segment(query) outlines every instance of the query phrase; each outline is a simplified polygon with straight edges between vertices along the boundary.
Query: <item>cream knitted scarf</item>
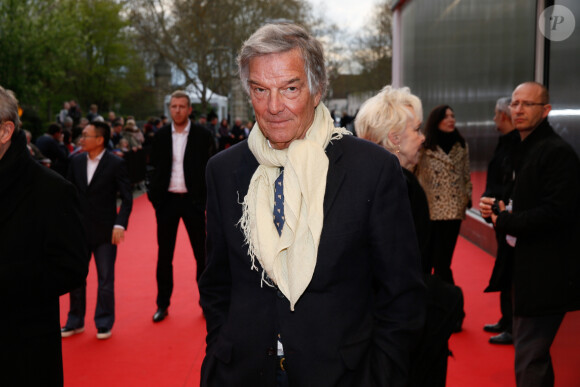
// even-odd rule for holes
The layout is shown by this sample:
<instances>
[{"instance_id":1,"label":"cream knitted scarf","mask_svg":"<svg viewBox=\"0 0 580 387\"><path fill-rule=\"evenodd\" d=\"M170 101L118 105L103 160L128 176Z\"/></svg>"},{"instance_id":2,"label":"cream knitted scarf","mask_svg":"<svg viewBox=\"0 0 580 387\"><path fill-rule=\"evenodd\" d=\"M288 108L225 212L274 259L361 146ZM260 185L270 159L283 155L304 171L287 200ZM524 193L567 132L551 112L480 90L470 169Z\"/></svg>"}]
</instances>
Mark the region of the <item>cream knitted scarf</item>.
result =
<instances>
[{"instance_id":1,"label":"cream knitted scarf","mask_svg":"<svg viewBox=\"0 0 580 387\"><path fill-rule=\"evenodd\" d=\"M248 139L249 148L260 164L253 175L249 187L248 192L243 201L243 215L239 222L249 248L249 254L251 258L251 269L258 271L257 259L262 268L262 282L272 286L268 281L268 277L290 301L290 308L293 312L296 303L311 281L316 264L317 254L323 222L323 205L329 161L324 151L330 140L337 140L350 133L345 128L335 128L328 109L321 103L316 107L314 120L303 139L293 141L288 148L281 150L272 149L256 123ZM279 174L279 167L284 167L284 207L285 223L280 237L273 222L274 194L274 183Z\"/></svg>"}]
</instances>

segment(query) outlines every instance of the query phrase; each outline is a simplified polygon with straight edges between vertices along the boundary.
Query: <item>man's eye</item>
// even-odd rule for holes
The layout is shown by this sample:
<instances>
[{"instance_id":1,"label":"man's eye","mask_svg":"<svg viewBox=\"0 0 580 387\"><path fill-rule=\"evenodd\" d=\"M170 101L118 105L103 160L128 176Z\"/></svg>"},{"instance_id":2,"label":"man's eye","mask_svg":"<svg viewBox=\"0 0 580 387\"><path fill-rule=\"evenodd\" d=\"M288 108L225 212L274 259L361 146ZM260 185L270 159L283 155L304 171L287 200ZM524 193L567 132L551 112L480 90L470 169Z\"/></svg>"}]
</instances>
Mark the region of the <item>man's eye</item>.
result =
<instances>
[{"instance_id":1,"label":"man's eye","mask_svg":"<svg viewBox=\"0 0 580 387\"><path fill-rule=\"evenodd\" d=\"M298 87L294 86L289 86L281 91L282 94L291 97L289 96L294 96L298 93L299 89Z\"/></svg>"}]
</instances>

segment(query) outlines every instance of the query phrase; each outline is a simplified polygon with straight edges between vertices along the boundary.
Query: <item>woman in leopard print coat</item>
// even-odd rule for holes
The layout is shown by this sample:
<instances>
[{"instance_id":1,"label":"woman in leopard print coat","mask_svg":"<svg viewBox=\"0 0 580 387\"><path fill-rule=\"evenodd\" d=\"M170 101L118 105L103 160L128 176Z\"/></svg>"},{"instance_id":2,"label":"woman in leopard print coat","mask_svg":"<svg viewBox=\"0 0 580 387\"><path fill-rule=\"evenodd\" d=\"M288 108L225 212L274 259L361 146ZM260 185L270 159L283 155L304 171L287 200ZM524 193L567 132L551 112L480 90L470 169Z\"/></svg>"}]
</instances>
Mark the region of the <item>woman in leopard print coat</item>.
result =
<instances>
[{"instance_id":1,"label":"woman in leopard print coat","mask_svg":"<svg viewBox=\"0 0 580 387\"><path fill-rule=\"evenodd\" d=\"M416 172L418 179L427 195L431 222L431 235L429 251L431 263L436 274L449 283L454 284L453 276L450 266L462 219L464 219L466 208L471 206L471 197L472 185L470 179L468 145L455 127L455 119L453 111L448 105L442 105L435 108L430 114L426 124L426 140Z\"/></svg>"}]
</instances>

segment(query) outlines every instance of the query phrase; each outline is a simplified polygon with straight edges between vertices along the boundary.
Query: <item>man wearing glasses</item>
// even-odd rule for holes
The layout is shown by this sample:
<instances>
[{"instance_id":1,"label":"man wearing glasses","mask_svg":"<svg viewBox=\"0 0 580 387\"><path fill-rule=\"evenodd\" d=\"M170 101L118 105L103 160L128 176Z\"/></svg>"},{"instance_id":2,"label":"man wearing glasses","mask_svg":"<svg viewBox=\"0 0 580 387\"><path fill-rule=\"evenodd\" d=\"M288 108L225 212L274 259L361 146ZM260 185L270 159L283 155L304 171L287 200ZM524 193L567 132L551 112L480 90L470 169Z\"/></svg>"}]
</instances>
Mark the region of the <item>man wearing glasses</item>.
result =
<instances>
[{"instance_id":1,"label":"man wearing glasses","mask_svg":"<svg viewBox=\"0 0 580 387\"><path fill-rule=\"evenodd\" d=\"M132 197L131 186L124 160L105 149L110 137L110 128L107 123L95 121L84 128L79 142L84 152L71 159L67 177L77 188L79 192L83 222L87 238L89 253L94 255L98 279L97 303L94 317L98 339L109 339L115 317L114 284L114 268L118 244L122 243L132 207ZM86 309L86 283L82 286L70 292L70 308L66 325L61 331L62 337L67 337L84 331L84 320ZM121 206L117 214L117 194L121 196Z\"/></svg>"},{"instance_id":2,"label":"man wearing glasses","mask_svg":"<svg viewBox=\"0 0 580 387\"><path fill-rule=\"evenodd\" d=\"M566 312L580 309L580 263L576 245L580 237L580 162L573 148L554 131L546 119L551 109L548 90L542 85L534 82L525 82L514 89L510 106L512 121L522 140L515 162L515 182L512 196L513 210L507 211L503 202L499 201L499 210L492 212L491 203L483 203L482 216L490 216L498 231L516 238L513 277L513 292L514 308L513 331L515 350L515 367L517 386L554 386L554 374L550 354L550 347Z\"/></svg>"}]
</instances>

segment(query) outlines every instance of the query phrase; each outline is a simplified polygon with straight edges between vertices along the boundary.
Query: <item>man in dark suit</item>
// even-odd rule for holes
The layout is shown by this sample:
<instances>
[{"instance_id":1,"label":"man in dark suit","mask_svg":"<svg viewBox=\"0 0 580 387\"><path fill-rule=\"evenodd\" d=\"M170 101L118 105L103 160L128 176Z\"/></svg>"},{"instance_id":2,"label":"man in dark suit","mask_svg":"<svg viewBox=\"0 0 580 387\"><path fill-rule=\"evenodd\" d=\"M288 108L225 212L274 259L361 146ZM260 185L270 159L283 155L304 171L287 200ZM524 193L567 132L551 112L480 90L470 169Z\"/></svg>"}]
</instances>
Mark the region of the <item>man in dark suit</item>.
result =
<instances>
[{"instance_id":1,"label":"man in dark suit","mask_svg":"<svg viewBox=\"0 0 580 387\"><path fill-rule=\"evenodd\" d=\"M115 318L114 281L114 268L118 244L123 241L132 207L132 195L130 182L124 160L104 149L110 138L110 128L107 123L96 121L83 128L80 143L84 153L75 156L71 161L67 177L77 188L80 194L84 228L87 236L89 253L94 255L98 279L97 303L94 317L98 339L106 339L110 337ZM84 331L84 321L86 309L86 284L70 292L70 308L66 325L61 330L62 337L67 337ZM120 209L117 213L117 195L122 199Z\"/></svg>"},{"instance_id":2,"label":"man in dark suit","mask_svg":"<svg viewBox=\"0 0 580 387\"><path fill-rule=\"evenodd\" d=\"M41 165L32 158L27 148L24 132L19 128L18 103L13 94L0 86L0 291L4 316L0 321L0 383L4 386L63 386L63 370L60 325L59 296L81 285L86 277L88 270L85 236L81 224L78 195L74 186L56 173Z\"/></svg>"},{"instance_id":3,"label":"man in dark suit","mask_svg":"<svg viewBox=\"0 0 580 387\"><path fill-rule=\"evenodd\" d=\"M196 260L198 280L205 267L205 207L206 199L205 170L208 159L215 153L215 144L212 134L204 127L190 121L189 117L192 111L189 95L183 91L175 91L171 97L169 107L172 123L159 129L154 136L150 158L150 163L153 169L149 183L148 196L155 209L157 224L158 258L156 276L158 288L157 309L153 317L153 322L160 322L167 316L173 287L173 268L172 263L179 221L183 219Z\"/></svg>"},{"instance_id":4,"label":"man in dark suit","mask_svg":"<svg viewBox=\"0 0 580 387\"><path fill-rule=\"evenodd\" d=\"M320 102L326 90L327 80L321 44L300 27L289 24L269 24L259 29L244 44L238 57L242 83L251 99L258 123L248 139L215 156L208 164L207 244L208 248L207 267L200 280L201 303L207 323L207 346L201 374L201 386L286 386L404 386L407 380L410 354L418 339L425 315L425 288L422 280L419 255L404 178L397 158L379 146L350 136L345 128L335 128L328 109Z\"/></svg>"},{"instance_id":5,"label":"man in dark suit","mask_svg":"<svg viewBox=\"0 0 580 387\"><path fill-rule=\"evenodd\" d=\"M513 335L515 350L515 363L516 385L521 386L554 386L554 372L550 355L550 348L566 312L580 309L580 263L577 245L580 235L580 161L573 148L554 132L547 120L551 108L548 91L541 83L527 82L515 87L510 106L513 123L522 140L516 156L512 211L506 210L503 200L499 202L499 209L493 214L490 203L483 203L481 210L484 217L490 216L498 231L515 238L515 244L512 288L514 302Z\"/></svg>"},{"instance_id":6,"label":"man in dark suit","mask_svg":"<svg viewBox=\"0 0 580 387\"><path fill-rule=\"evenodd\" d=\"M52 123L45 134L37 139L35 143L36 145L44 155L51 160L51 168L63 176L66 176L66 172L68 167L68 151L63 142L63 134L62 127L56 123Z\"/></svg>"},{"instance_id":7,"label":"man in dark suit","mask_svg":"<svg viewBox=\"0 0 580 387\"><path fill-rule=\"evenodd\" d=\"M511 198L514 176L514 155L520 143L519 133L513 126L509 105L511 101L511 97L504 97L497 100L493 119L501 135L487 169L486 189L481 198L482 203L492 203L496 200L501 200L508 204ZM512 344L512 319L513 313L511 287L514 248L506 242L506 235L496 230L497 248L496 259L488 287L483 291L488 292L500 292L500 302L501 318L497 323L484 325L484 331L497 333L499 334L489 338L489 342L493 344ZM488 223L492 223L491 218L484 218Z\"/></svg>"}]
</instances>

